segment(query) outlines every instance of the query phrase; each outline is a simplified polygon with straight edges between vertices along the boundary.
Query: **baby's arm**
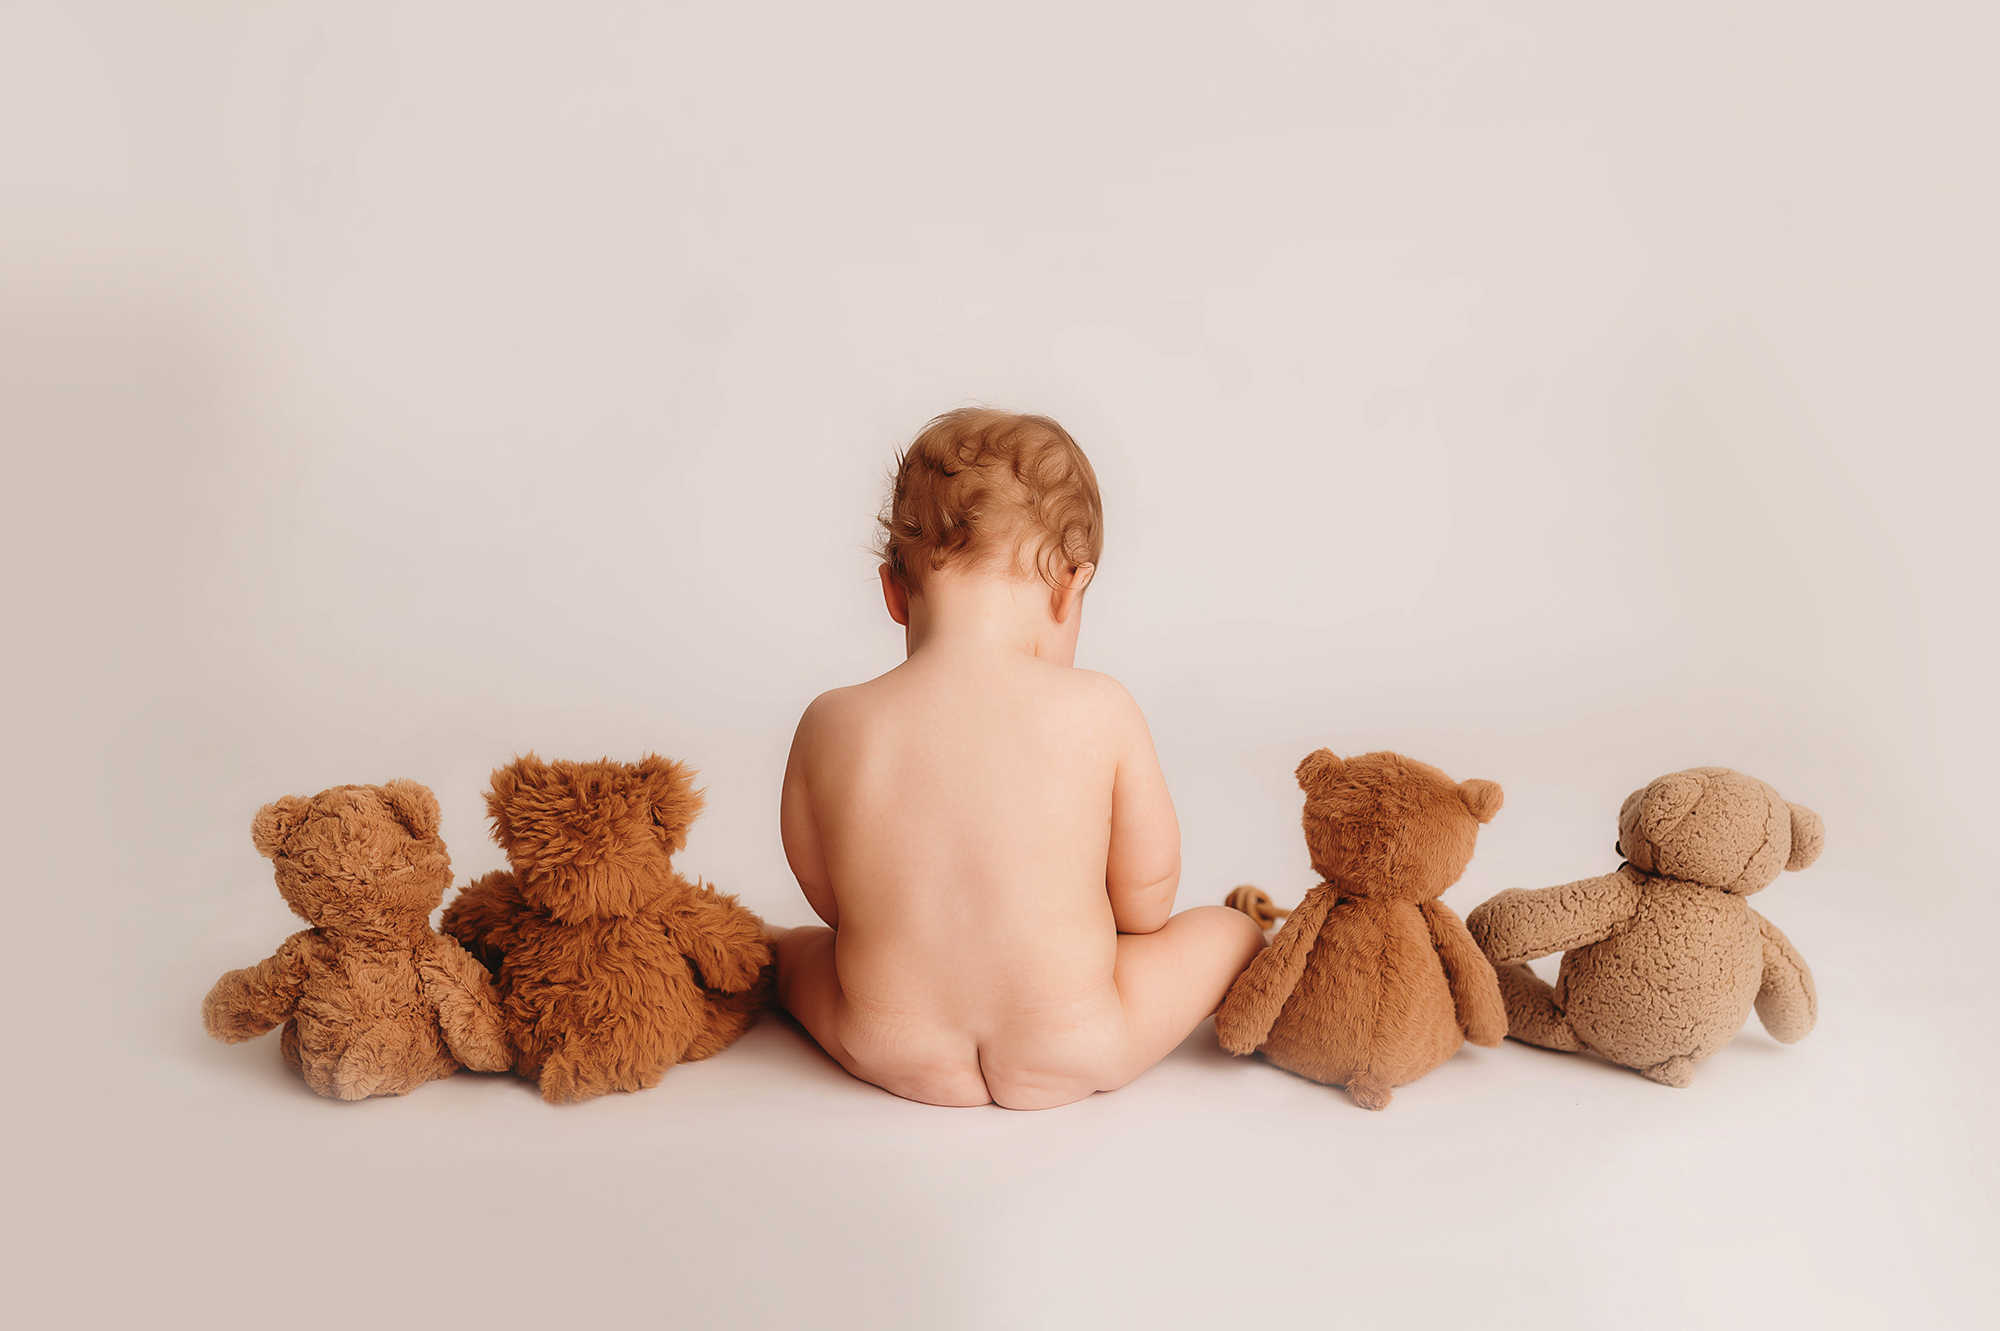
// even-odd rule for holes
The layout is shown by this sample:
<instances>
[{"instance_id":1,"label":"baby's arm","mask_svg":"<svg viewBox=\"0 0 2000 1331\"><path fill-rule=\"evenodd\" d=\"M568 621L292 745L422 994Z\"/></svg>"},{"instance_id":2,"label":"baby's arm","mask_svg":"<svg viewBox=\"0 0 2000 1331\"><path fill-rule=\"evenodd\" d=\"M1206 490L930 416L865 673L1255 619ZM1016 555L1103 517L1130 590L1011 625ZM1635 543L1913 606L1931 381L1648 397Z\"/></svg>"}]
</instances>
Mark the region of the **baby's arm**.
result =
<instances>
[{"instance_id":1,"label":"baby's arm","mask_svg":"<svg viewBox=\"0 0 2000 1331\"><path fill-rule=\"evenodd\" d=\"M1113 786L1110 837L1106 869L1106 886L1118 932L1130 934L1151 934L1166 925L1177 891L1181 868L1178 821L1147 725L1135 701L1120 687L1113 683L1119 738L1119 753Z\"/></svg>"},{"instance_id":2,"label":"baby's arm","mask_svg":"<svg viewBox=\"0 0 2000 1331\"><path fill-rule=\"evenodd\" d=\"M818 728L815 722L821 704L817 700L800 719L783 782L780 813L781 837L789 865L810 905L827 926L838 929L838 909L813 813L805 773Z\"/></svg>"}]
</instances>

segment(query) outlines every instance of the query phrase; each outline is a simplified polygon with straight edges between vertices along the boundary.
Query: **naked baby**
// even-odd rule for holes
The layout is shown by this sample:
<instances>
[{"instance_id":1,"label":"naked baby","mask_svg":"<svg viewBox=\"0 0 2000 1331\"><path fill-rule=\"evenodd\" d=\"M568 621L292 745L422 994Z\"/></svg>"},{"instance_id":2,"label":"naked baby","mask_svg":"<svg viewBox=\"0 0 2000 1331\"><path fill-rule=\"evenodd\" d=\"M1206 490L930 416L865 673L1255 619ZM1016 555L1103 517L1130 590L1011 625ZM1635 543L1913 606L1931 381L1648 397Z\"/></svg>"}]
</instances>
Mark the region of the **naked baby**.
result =
<instances>
[{"instance_id":1,"label":"naked baby","mask_svg":"<svg viewBox=\"0 0 2000 1331\"><path fill-rule=\"evenodd\" d=\"M883 523L881 584L890 617L905 629L907 661L877 679L820 695L800 720L785 779L780 813L785 850L807 900L827 926L776 931L778 999L848 1072L903 1097L938 1105L1048 1108L1122 1086L1166 1055L1212 1011L1264 941L1249 917L1219 905L1171 914L1181 869L1177 820L1142 712L1110 677L1073 667L1085 591L1102 551L1102 515L1095 476L1082 450L1050 419L968 408L933 420L900 457Z\"/></svg>"}]
</instances>

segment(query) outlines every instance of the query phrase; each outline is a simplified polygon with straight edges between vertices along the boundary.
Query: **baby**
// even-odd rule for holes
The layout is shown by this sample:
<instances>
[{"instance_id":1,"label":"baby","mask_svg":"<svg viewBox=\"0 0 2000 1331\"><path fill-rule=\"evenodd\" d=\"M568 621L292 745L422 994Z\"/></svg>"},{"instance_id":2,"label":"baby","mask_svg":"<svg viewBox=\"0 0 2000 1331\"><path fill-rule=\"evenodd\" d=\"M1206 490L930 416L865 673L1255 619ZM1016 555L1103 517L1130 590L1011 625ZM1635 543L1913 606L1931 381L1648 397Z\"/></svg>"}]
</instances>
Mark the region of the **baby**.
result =
<instances>
[{"instance_id":1,"label":"baby","mask_svg":"<svg viewBox=\"0 0 2000 1331\"><path fill-rule=\"evenodd\" d=\"M775 931L778 999L849 1073L909 1099L950 1106L1054 1107L1122 1086L1166 1055L1214 1008L1263 943L1248 916L1218 905L1170 915L1180 875L1178 823L1144 718L1132 697L1110 677L1073 667L1085 589L1102 550L1102 513L1093 469L1071 437L1051 419L966 408L934 419L900 457L883 526L881 585L891 619L905 628L907 661L875 680L820 695L800 719L784 783L780 818L787 857L808 901L827 926Z\"/></svg>"}]
</instances>

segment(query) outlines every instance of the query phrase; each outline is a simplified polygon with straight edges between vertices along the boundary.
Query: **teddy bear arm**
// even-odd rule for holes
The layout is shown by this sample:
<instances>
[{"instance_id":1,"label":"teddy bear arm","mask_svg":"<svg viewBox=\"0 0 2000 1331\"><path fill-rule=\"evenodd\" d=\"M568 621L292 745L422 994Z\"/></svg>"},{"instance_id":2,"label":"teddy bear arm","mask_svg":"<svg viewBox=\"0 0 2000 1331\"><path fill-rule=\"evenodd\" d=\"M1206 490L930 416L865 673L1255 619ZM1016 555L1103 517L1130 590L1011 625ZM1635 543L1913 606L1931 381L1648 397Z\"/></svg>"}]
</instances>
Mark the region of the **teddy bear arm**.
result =
<instances>
[{"instance_id":1,"label":"teddy bear arm","mask_svg":"<svg viewBox=\"0 0 2000 1331\"><path fill-rule=\"evenodd\" d=\"M1442 964L1461 1028L1469 1042L1486 1047L1498 1046L1508 1033L1508 1019L1495 970L1458 916L1441 901L1431 900L1419 904Z\"/></svg>"},{"instance_id":2,"label":"teddy bear arm","mask_svg":"<svg viewBox=\"0 0 2000 1331\"><path fill-rule=\"evenodd\" d=\"M1475 908L1466 919L1470 935L1495 966L1524 962L1601 941L1636 912L1642 891L1636 872L1624 867L1614 873L1545 889L1507 889Z\"/></svg>"},{"instance_id":3,"label":"teddy bear arm","mask_svg":"<svg viewBox=\"0 0 2000 1331\"><path fill-rule=\"evenodd\" d=\"M1794 1043L1809 1034L1815 1025L1817 1012L1816 989L1808 965L1780 930L1753 910L1751 914L1758 927L1762 942L1763 972L1754 1006L1761 1022L1772 1037L1783 1043Z\"/></svg>"},{"instance_id":4,"label":"teddy bear arm","mask_svg":"<svg viewBox=\"0 0 2000 1331\"><path fill-rule=\"evenodd\" d=\"M202 1015L205 1028L213 1038L232 1044L260 1036L288 1019L296 1008L307 974L310 930L294 934L270 957L252 967L231 971L220 978L203 1000Z\"/></svg>"},{"instance_id":5,"label":"teddy bear arm","mask_svg":"<svg viewBox=\"0 0 2000 1331\"><path fill-rule=\"evenodd\" d=\"M498 999L485 967L453 939L433 934L419 951L417 959L420 980L425 998L435 1011L447 1047L464 1066L475 1071L507 1071L513 1063Z\"/></svg>"},{"instance_id":6,"label":"teddy bear arm","mask_svg":"<svg viewBox=\"0 0 2000 1331\"><path fill-rule=\"evenodd\" d=\"M1234 1054L1250 1054L1265 1042L1285 1003L1300 982L1333 898L1332 889L1321 887L1309 892L1271 944L1258 954L1230 988L1214 1017L1218 1040L1225 1049Z\"/></svg>"},{"instance_id":7,"label":"teddy bear arm","mask_svg":"<svg viewBox=\"0 0 2000 1331\"><path fill-rule=\"evenodd\" d=\"M498 975L507 947L513 942L518 922L527 909L519 894L518 881L510 870L495 870L476 879L460 890L445 910L441 920L441 928L493 974Z\"/></svg>"},{"instance_id":8,"label":"teddy bear arm","mask_svg":"<svg viewBox=\"0 0 2000 1331\"><path fill-rule=\"evenodd\" d=\"M687 902L668 919L668 934L675 947L694 965L705 988L733 995L753 989L772 957L760 918L738 904L735 898L702 884L694 890Z\"/></svg>"}]
</instances>

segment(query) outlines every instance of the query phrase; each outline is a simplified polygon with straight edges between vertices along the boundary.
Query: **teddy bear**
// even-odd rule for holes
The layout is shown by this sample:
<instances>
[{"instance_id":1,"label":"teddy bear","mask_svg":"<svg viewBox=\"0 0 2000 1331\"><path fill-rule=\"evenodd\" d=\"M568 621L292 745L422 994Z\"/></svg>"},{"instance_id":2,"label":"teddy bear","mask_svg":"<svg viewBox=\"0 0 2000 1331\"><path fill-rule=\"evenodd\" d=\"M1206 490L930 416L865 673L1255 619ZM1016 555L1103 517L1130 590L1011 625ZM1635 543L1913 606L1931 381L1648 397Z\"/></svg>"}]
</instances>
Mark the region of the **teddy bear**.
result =
<instances>
[{"instance_id":1,"label":"teddy bear","mask_svg":"<svg viewBox=\"0 0 2000 1331\"><path fill-rule=\"evenodd\" d=\"M1502 806L1503 790L1490 780L1453 781L1439 769L1395 753L1375 752L1344 760L1324 747L1305 757L1294 774L1306 797L1302 822L1313 868L1321 876L1272 942L1236 980L1215 1016L1218 1039L1233 1054L1261 1052L1274 1064L1323 1083L1345 1085L1358 1104L1373 1111L1388 1107L1393 1087L1415 1081L1453 1055L1465 1040L1491 1047L1506 1035L1505 1015L1494 972L1456 914L1436 898L1460 878L1474 851L1477 832ZM1228 903L1266 924L1280 914L1260 891L1238 887Z\"/></svg>"},{"instance_id":2,"label":"teddy bear","mask_svg":"<svg viewBox=\"0 0 2000 1331\"><path fill-rule=\"evenodd\" d=\"M494 836L513 868L487 874L465 887L446 910L442 925L496 973L517 1073L537 1082L546 1102L561 1103L653 1087L674 1063L704 1059L723 1049L748 1027L769 992L771 953L759 919L729 896L681 877L671 863L704 805L687 765L647 754L639 763L547 761L530 754L494 771L486 798Z\"/></svg>"},{"instance_id":3,"label":"teddy bear","mask_svg":"<svg viewBox=\"0 0 2000 1331\"><path fill-rule=\"evenodd\" d=\"M1666 1086L1689 1086L1697 1066L1734 1037L1753 1007L1770 1035L1786 1044L1804 1038L1816 1021L1816 994L1809 968L1783 934L1745 900L1784 872L1811 866L1824 845L1824 825L1811 808L1787 802L1771 785L1727 768L1703 766L1661 777L1629 796L1620 810L1617 850L1626 862L1611 874L1539 890L1507 889L1474 909L1467 919L1471 932L1498 971L1512 1038L1560 1051L1592 1051ZM1525 962L1560 951L1564 953L1554 987L1534 975Z\"/></svg>"},{"instance_id":4,"label":"teddy bear","mask_svg":"<svg viewBox=\"0 0 2000 1331\"><path fill-rule=\"evenodd\" d=\"M234 1045L282 1025L281 1054L318 1095L347 1100L402 1094L461 1068L504 1072L512 1063L497 996L483 967L456 942L433 931L428 922L453 874L439 830L440 808L431 790L410 780L332 787L309 799L287 796L258 810L250 829L256 849L274 862L277 888L289 907L312 926L291 936L263 963L224 974L203 1000L202 1017L209 1035Z\"/></svg>"}]
</instances>

